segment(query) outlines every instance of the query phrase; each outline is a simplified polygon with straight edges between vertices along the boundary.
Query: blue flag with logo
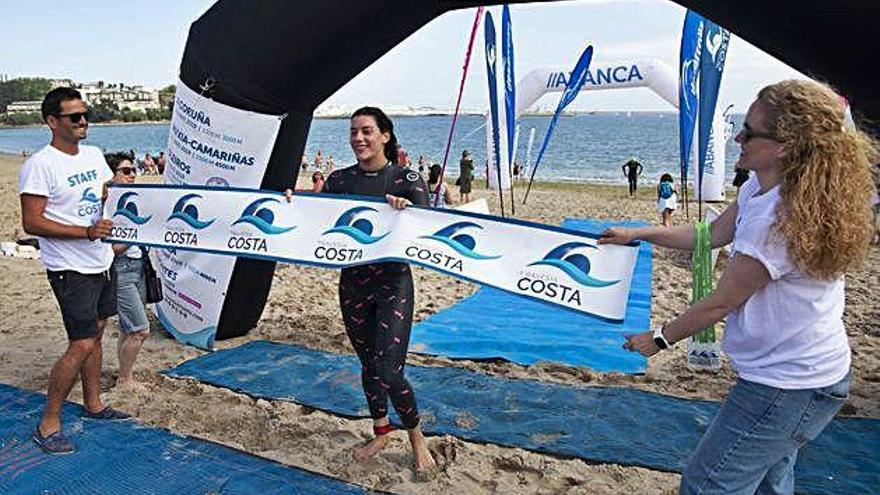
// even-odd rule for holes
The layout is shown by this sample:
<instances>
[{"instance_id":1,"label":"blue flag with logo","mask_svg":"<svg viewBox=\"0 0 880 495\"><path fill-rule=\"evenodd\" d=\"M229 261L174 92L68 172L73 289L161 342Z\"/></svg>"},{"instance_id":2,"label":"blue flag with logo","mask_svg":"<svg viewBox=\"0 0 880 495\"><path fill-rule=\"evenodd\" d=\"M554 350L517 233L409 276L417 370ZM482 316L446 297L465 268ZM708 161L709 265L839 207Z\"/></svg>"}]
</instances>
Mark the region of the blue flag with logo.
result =
<instances>
[{"instance_id":1,"label":"blue flag with logo","mask_svg":"<svg viewBox=\"0 0 880 495\"><path fill-rule=\"evenodd\" d=\"M551 120L540 149L531 172L530 181L523 202L525 204L535 173L540 163L554 130L559 117L566 106L567 106L574 100L586 81L589 74L588 71L591 61L593 52L593 48L591 44L584 50L572 72L558 104L557 108Z\"/></svg>"},{"instance_id":2,"label":"blue flag with logo","mask_svg":"<svg viewBox=\"0 0 880 495\"><path fill-rule=\"evenodd\" d=\"M698 108L698 80L700 72L700 60L702 40L705 19L695 12L688 10L685 18L680 49L679 121L681 178L682 182L687 181L689 163Z\"/></svg>"},{"instance_id":3,"label":"blue flag with logo","mask_svg":"<svg viewBox=\"0 0 880 495\"><path fill-rule=\"evenodd\" d=\"M504 206L500 177L501 179L501 159L498 105L496 61L496 33L491 12L487 12L485 22L485 49L489 96L490 114L492 127L491 131L492 145L492 151L496 173L498 179L501 209L502 216L504 216Z\"/></svg>"},{"instance_id":4,"label":"blue flag with logo","mask_svg":"<svg viewBox=\"0 0 880 495\"><path fill-rule=\"evenodd\" d=\"M698 147L699 155L698 172L701 184L706 162L718 94L731 32L706 19L704 25L700 58L699 87L699 134ZM724 138L718 135L718 139ZM698 191L699 197L702 191Z\"/></svg>"},{"instance_id":5,"label":"blue flag with logo","mask_svg":"<svg viewBox=\"0 0 880 495\"><path fill-rule=\"evenodd\" d=\"M502 13L502 40L505 100L508 160L508 168L512 167L513 154L515 137L516 102L515 91L514 56L512 28L509 7L504 5Z\"/></svg>"}]
</instances>

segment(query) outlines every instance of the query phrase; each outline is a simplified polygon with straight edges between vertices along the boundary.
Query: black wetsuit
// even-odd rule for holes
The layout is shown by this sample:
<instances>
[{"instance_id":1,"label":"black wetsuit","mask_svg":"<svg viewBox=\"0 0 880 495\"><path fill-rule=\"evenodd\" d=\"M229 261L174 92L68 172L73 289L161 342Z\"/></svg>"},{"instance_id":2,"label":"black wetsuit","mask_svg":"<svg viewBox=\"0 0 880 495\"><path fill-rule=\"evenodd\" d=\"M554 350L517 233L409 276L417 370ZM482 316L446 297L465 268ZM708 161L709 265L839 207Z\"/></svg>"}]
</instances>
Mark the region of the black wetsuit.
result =
<instances>
[{"instance_id":1,"label":"black wetsuit","mask_svg":"<svg viewBox=\"0 0 880 495\"><path fill-rule=\"evenodd\" d=\"M631 197L636 191L637 187L637 181L638 177L642 171L642 165L638 161L631 159L622 167L628 179L629 193Z\"/></svg>"},{"instance_id":2,"label":"black wetsuit","mask_svg":"<svg viewBox=\"0 0 880 495\"><path fill-rule=\"evenodd\" d=\"M412 323L414 300L413 282L409 265L405 263L385 262L342 269L339 284L339 300L347 334L362 364L362 382L372 419L385 418L389 398L405 429L412 429L419 424L419 415L414 393L404 374L404 370ZM325 183L323 192L334 194L350 194L383 197L387 194L406 198L416 205L428 206L427 186L417 172L389 164L379 172L367 173L357 165L332 172Z\"/></svg>"}]
</instances>

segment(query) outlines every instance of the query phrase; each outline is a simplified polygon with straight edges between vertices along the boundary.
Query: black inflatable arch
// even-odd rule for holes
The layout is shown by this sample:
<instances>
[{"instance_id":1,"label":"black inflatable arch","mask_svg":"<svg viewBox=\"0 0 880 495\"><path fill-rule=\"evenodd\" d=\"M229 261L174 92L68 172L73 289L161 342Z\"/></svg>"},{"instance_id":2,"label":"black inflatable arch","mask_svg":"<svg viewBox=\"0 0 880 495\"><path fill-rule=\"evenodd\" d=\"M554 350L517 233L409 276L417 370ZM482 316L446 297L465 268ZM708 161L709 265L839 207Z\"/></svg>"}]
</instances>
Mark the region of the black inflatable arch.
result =
<instances>
[{"instance_id":1,"label":"black inflatable arch","mask_svg":"<svg viewBox=\"0 0 880 495\"><path fill-rule=\"evenodd\" d=\"M181 80L189 87L229 106L270 114L288 114L282 124L261 187L280 191L294 183L315 107L406 37L446 11L503 2L419 0L379 1L330 0L299 2L284 0L220 0L192 24L180 69ZM853 0L806 0L799 2L768 2L764 0L676 0L678 4L696 11L733 31L739 36L800 71L831 83L847 96L862 124L875 129L880 115L880 99L872 73L876 58L869 37L880 15L880 2ZM217 339L242 335L256 324L264 308L274 272L275 263L237 258L218 326Z\"/></svg>"}]
</instances>

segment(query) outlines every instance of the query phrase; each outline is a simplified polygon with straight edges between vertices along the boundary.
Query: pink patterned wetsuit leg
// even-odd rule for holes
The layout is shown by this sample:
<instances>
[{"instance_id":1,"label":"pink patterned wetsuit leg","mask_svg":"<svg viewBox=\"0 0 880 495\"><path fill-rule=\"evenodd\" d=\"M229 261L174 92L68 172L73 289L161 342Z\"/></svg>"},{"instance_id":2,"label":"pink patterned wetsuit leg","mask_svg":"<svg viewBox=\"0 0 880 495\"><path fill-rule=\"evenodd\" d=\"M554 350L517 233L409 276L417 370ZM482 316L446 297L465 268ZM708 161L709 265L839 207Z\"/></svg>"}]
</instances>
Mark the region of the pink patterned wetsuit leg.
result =
<instances>
[{"instance_id":1,"label":"pink patterned wetsuit leg","mask_svg":"<svg viewBox=\"0 0 880 495\"><path fill-rule=\"evenodd\" d=\"M377 419L387 416L387 405L389 398L405 429L412 429L419 424L419 415L414 392L405 377L405 364L411 330L413 311L413 283L409 265L402 263L381 263L344 269L341 274L339 288L340 303L347 334L362 364L362 383L372 418Z\"/></svg>"}]
</instances>

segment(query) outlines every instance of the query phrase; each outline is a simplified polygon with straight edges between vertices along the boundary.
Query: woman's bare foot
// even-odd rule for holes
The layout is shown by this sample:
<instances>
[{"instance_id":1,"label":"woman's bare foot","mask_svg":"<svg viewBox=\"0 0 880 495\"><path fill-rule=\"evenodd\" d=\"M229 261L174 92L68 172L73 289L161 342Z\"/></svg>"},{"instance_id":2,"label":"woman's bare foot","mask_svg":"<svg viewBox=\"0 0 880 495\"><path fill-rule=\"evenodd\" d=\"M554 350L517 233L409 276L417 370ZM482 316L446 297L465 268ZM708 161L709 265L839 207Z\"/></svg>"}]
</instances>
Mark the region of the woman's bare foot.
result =
<instances>
[{"instance_id":1,"label":"woman's bare foot","mask_svg":"<svg viewBox=\"0 0 880 495\"><path fill-rule=\"evenodd\" d=\"M416 472L420 479L430 477L436 465L436 464L427 446L427 442L421 432L420 428L416 427L408 432L410 441L412 446L414 461Z\"/></svg>"},{"instance_id":2,"label":"woman's bare foot","mask_svg":"<svg viewBox=\"0 0 880 495\"><path fill-rule=\"evenodd\" d=\"M353 453L353 458L358 462L363 462L373 457L382 450L389 444L391 439L388 433L377 436L364 445L356 449Z\"/></svg>"}]
</instances>

